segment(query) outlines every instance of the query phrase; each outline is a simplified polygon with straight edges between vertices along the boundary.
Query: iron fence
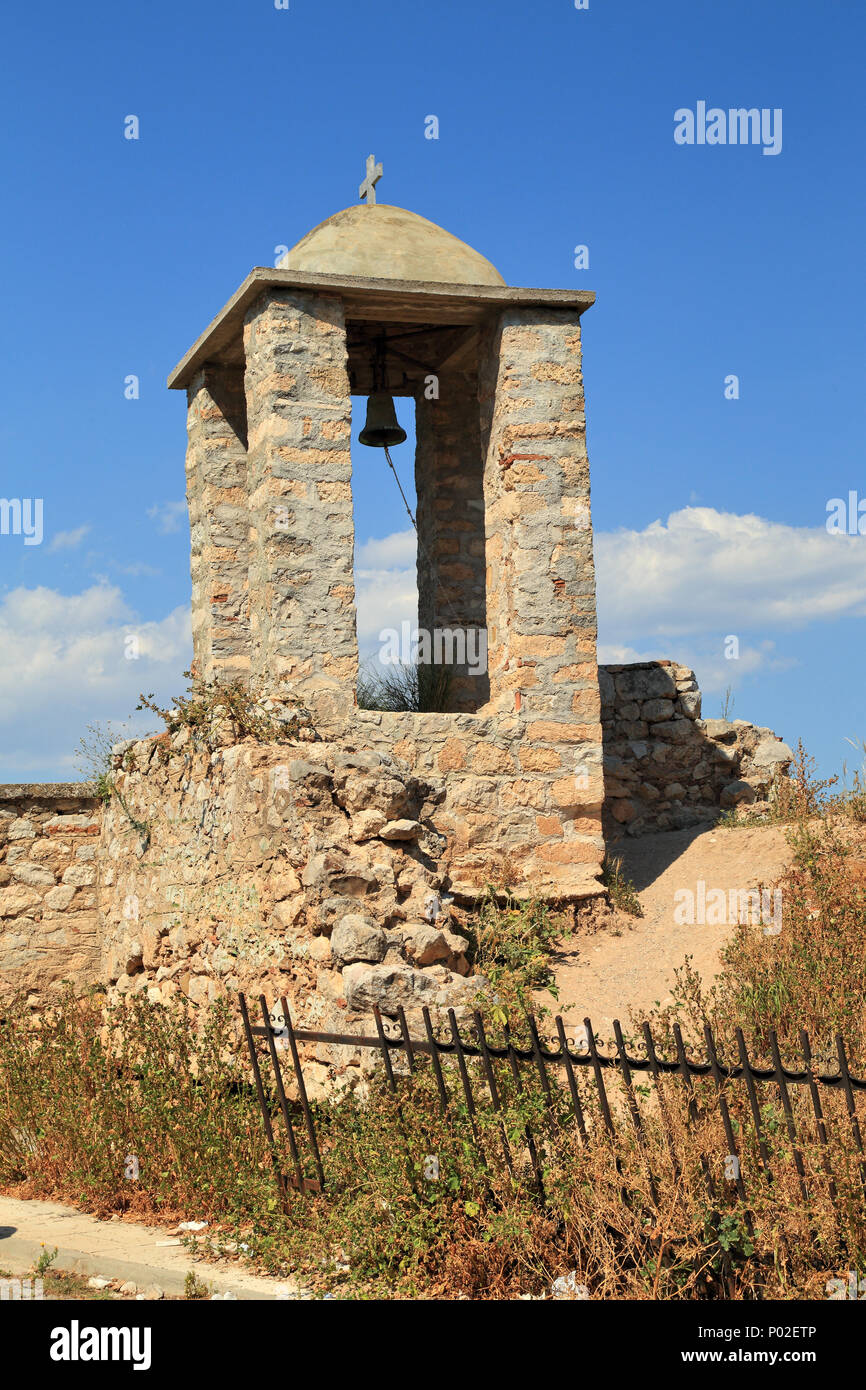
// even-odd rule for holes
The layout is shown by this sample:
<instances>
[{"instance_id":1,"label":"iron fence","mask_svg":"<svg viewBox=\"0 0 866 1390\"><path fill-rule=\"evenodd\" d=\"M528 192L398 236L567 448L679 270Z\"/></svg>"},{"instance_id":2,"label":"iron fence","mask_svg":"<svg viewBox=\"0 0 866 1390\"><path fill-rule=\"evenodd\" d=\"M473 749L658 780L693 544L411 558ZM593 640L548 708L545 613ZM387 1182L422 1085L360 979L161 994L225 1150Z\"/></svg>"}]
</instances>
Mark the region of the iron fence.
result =
<instances>
[{"instance_id":1,"label":"iron fence","mask_svg":"<svg viewBox=\"0 0 866 1390\"><path fill-rule=\"evenodd\" d=\"M582 1147L601 1141L616 1145L626 1125L643 1159L650 1201L659 1206L659 1184L648 1158L645 1101L654 1094L656 1116L661 1125L673 1174L680 1172L673 1109L680 1109L686 1129L706 1131L706 1121L720 1122L724 1178L707 1148L700 1151L700 1170L711 1202L731 1193L745 1205L745 1220L752 1229L744 1149L754 1161L749 1181L756 1176L772 1188L781 1132L801 1196L807 1203L817 1182L835 1203L838 1189L834 1161L854 1167L858 1203L866 1197L866 1161L857 1102L866 1090L866 1081L850 1072L848 1047L840 1034L834 1040L834 1066L815 1058L806 1030L798 1033L802 1067L783 1065L777 1033L768 1033L769 1066L751 1060L742 1029L735 1031L736 1061L721 1061L712 1028L703 1027L704 1061L689 1056L679 1024L672 1027L672 1057L658 1046L648 1023L641 1025L642 1055L632 1054L619 1021L613 1021L614 1048L601 1050L590 1018L584 1020L582 1038L559 1016L552 1021L553 1036L543 1037L536 1019L528 1015L515 1030L508 1019L498 1026L502 1039L491 1037L479 1011L459 1025L453 1009L434 1020L428 1008L419 1011L423 1036L412 1036L404 1009L393 1019L373 1011L373 1031L357 1034L295 1029L286 999L270 1009L263 994L258 1001L262 1023L252 1023L245 995L238 996L252 1073L281 1201L286 1208L289 1188L311 1195L325 1191L327 1180L318 1134L319 1107L309 1099L299 1050L308 1044L337 1046L377 1055L388 1090L396 1097L401 1074L410 1076L429 1063L441 1116L460 1103L474 1141L484 1157L484 1136L478 1131L481 1112L494 1117L504 1164L514 1173L525 1161L540 1199L545 1200L544 1136L527 1124L521 1131L519 1149L505 1131L503 1089L520 1096L531 1086L558 1125L571 1124ZM290 1159L288 1172L273 1123L281 1115ZM297 1098L289 1100L281 1057L289 1059ZM780 1109L766 1106L774 1090ZM652 1087L641 1087L635 1077L646 1078ZM804 1118L812 1134L802 1138ZM613 1079L619 1093L608 1092Z\"/></svg>"}]
</instances>

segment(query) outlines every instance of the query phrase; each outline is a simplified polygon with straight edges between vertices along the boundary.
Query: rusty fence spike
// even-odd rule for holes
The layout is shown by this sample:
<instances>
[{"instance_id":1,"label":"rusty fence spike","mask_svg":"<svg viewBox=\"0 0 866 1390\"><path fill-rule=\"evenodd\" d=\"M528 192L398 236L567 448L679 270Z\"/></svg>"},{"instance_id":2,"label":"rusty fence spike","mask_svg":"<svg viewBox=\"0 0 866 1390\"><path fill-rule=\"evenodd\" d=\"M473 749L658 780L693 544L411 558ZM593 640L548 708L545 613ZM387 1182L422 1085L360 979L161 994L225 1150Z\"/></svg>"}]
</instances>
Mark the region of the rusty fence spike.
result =
<instances>
[{"instance_id":1,"label":"rusty fence spike","mask_svg":"<svg viewBox=\"0 0 866 1390\"><path fill-rule=\"evenodd\" d=\"M430 1017L429 1008L425 1005L422 1010L422 1014L429 1048L431 1055L431 1061L437 1085L441 1113L444 1115L447 1111L449 1098L444 1079L439 1053Z\"/></svg>"},{"instance_id":2,"label":"rusty fence spike","mask_svg":"<svg viewBox=\"0 0 866 1390\"><path fill-rule=\"evenodd\" d=\"M324 1174L314 1120L309 1102L293 1024L286 998L282 996L280 1002L286 1025L293 1065L297 1080L299 1096L307 1132L320 1186L324 1188Z\"/></svg>"},{"instance_id":3,"label":"rusty fence spike","mask_svg":"<svg viewBox=\"0 0 866 1390\"><path fill-rule=\"evenodd\" d=\"M591 1020L587 1017L583 1020L597 1091L606 1129L611 1138L615 1139L615 1129L604 1083L601 1061L596 1044Z\"/></svg>"},{"instance_id":4,"label":"rusty fence spike","mask_svg":"<svg viewBox=\"0 0 866 1390\"><path fill-rule=\"evenodd\" d=\"M305 1189L305 1178L284 1087L281 1069L274 1039L274 1030L270 1022L270 1014L264 993L259 1000L264 1026L267 1032L267 1041L278 1098L286 1130L290 1153L295 1170L297 1187L302 1193Z\"/></svg>"},{"instance_id":5,"label":"rusty fence spike","mask_svg":"<svg viewBox=\"0 0 866 1390\"><path fill-rule=\"evenodd\" d=\"M712 1030L709 1024L704 1024L705 1040L711 1071L716 1087L719 1109L722 1119L729 1155L736 1160L736 1172L735 1183L739 1197L744 1203L748 1200L740 1156L738 1152L726 1097L724 1091L725 1080L718 1059ZM749 1235L754 1242L755 1236L754 1223L751 1211L746 1207L744 1214Z\"/></svg>"},{"instance_id":6,"label":"rusty fence spike","mask_svg":"<svg viewBox=\"0 0 866 1390\"><path fill-rule=\"evenodd\" d=\"M808 1203L809 1199L804 1162L799 1148L793 1111L779 1048L777 1032L774 1028L769 1034L771 1053L777 1075L776 1079L785 1118L788 1137L792 1147L794 1161L803 1200Z\"/></svg>"},{"instance_id":7,"label":"rusty fence spike","mask_svg":"<svg viewBox=\"0 0 866 1390\"><path fill-rule=\"evenodd\" d=\"M658 1208L660 1204L656 1181L651 1169L646 1148L646 1138L638 1103L634 1092L631 1069L623 1037L620 1021L616 1019L613 1023L615 1041L620 1065L620 1070L625 1084L627 1103L639 1149L646 1173L652 1202Z\"/></svg>"},{"instance_id":8,"label":"rusty fence spike","mask_svg":"<svg viewBox=\"0 0 866 1390\"><path fill-rule=\"evenodd\" d=\"M752 1064L749 1058L742 1029L737 1028L735 1033L738 1050L739 1061L745 1083L754 1128L758 1144L762 1168L768 1186L773 1186L774 1178L769 1152L763 1131L762 1118L755 1083Z\"/></svg>"},{"instance_id":9,"label":"rusty fence spike","mask_svg":"<svg viewBox=\"0 0 866 1390\"><path fill-rule=\"evenodd\" d=\"M840 1033L836 1035L837 1053L840 1073L842 1080L850 1126L860 1157L860 1168L861 1184L866 1195L866 1163L863 1156L864 1152L861 1133L852 1086L852 1079L849 1072L845 1043Z\"/></svg>"},{"instance_id":10,"label":"rusty fence spike","mask_svg":"<svg viewBox=\"0 0 866 1390\"><path fill-rule=\"evenodd\" d=\"M563 1021L561 1016L557 1016L556 1023L562 1056L572 1102L575 1118L582 1143L586 1146L589 1141L573 1063L568 1046L568 1042Z\"/></svg>"},{"instance_id":11,"label":"rusty fence spike","mask_svg":"<svg viewBox=\"0 0 866 1390\"><path fill-rule=\"evenodd\" d=\"M240 993L239 998L243 1025L251 1063L257 1095L262 1116L264 1129L284 1214L288 1212L288 1195L285 1180L277 1152L275 1138L261 1076L254 1038L250 1023L245 996Z\"/></svg>"},{"instance_id":12,"label":"rusty fence spike","mask_svg":"<svg viewBox=\"0 0 866 1390\"><path fill-rule=\"evenodd\" d=\"M524 1126L524 1136L531 1162L538 1192L542 1199L546 1202L546 1195L543 1178L543 1172L534 1136L528 1122ZM517 1054L512 1038L508 1021L503 1024L503 1033L506 1045L508 1058L517 1094L522 1097L524 1093L521 1079Z\"/></svg>"},{"instance_id":13,"label":"rusty fence spike","mask_svg":"<svg viewBox=\"0 0 866 1390\"><path fill-rule=\"evenodd\" d=\"M654 1041L649 1023L645 1021L642 1025L642 1032L651 1074L654 1082L666 1143L671 1160L675 1180L678 1184L682 1174L681 1167L674 1142L671 1122L666 1100L661 1082L661 1073Z\"/></svg>"},{"instance_id":14,"label":"rusty fence spike","mask_svg":"<svg viewBox=\"0 0 866 1390\"><path fill-rule=\"evenodd\" d=\"M493 1108L497 1115L501 1113L501 1102L491 1056L488 1047L483 1020L479 1012L475 1011L473 1017L475 1030ZM507 1134L504 1124L500 1118L498 1127L505 1161L510 1174L514 1176L513 1162Z\"/></svg>"},{"instance_id":15,"label":"rusty fence spike","mask_svg":"<svg viewBox=\"0 0 866 1390\"><path fill-rule=\"evenodd\" d=\"M701 1115L694 1089L693 1080L679 1023L673 1023L673 1031L677 1055L677 1064L679 1073L683 1080L688 1099L687 1118L689 1126L693 1128L700 1122ZM717 1192L708 1155L701 1149L700 1161L709 1197L712 1202L717 1201Z\"/></svg>"},{"instance_id":16,"label":"rusty fence spike","mask_svg":"<svg viewBox=\"0 0 866 1390\"><path fill-rule=\"evenodd\" d=\"M837 1191L830 1159L828 1137L819 1089L814 1076L812 1051L809 1037L806 1029L800 1029L800 1045L809 1079L808 1086L815 1120L816 1132L822 1158L822 1164L828 1184L828 1191L834 1205L837 1199Z\"/></svg>"},{"instance_id":17,"label":"rusty fence spike","mask_svg":"<svg viewBox=\"0 0 866 1390\"><path fill-rule=\"evenodd\" d=\"M403 1006L398 1006L398 1019L399 1021L410 1074L414 1074L415 1070L415 1060L412 1042Z\"/></svg>"}]
</instances>

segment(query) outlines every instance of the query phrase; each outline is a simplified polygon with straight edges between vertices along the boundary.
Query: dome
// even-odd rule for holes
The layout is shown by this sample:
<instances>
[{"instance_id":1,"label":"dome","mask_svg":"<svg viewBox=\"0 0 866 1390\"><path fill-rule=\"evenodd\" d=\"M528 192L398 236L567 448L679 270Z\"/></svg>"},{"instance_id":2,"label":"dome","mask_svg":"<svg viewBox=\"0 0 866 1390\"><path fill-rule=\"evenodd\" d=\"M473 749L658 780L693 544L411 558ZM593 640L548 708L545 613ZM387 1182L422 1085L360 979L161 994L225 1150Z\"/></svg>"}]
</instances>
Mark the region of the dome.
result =
<instances>
[{"instance_id":1,"label":"dome","mask_svg":"<svg viewBox=\"0 0 866 1390\"><path fill-rule=\"evenodd\" d=\"M372 278L502 287L506 283L494 266L478 252L431 221L402 208L377 203L372 206L359 204L337 213L314 228L283 257L277 268L333 275L350 275Z\"/></svg>"}]
</instances>

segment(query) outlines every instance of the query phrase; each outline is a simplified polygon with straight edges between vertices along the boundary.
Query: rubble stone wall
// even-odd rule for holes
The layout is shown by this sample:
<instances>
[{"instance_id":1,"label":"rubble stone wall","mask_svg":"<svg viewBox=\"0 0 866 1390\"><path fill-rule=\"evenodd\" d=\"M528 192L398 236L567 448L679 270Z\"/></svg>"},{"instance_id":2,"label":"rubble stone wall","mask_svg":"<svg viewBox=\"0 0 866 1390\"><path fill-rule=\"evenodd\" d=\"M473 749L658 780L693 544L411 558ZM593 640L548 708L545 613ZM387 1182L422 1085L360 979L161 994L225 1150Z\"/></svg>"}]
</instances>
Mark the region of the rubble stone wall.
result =
<instances>
[{"instance_id":1,"label":"rubble stone wall","mask_svg":"<svg viewBox=\"0 0 866 1390\"><path fill-rule=\"evenodd\" d=\"M101 931L96 895L97 863L102 807L93 787L81 784L0 785L0 994L51 991L67 980L79 987L98 980Z\"/></svg>"},{"instance_id":2,"label":"rubble stone wall","mask_svg":"<svg viewBox=\"0 0 866 1390\"><path fill-rule=\"evenodd\" d=\"M776 778L788 769L793 754L773 731L741 720L701 719L701 695L693 670L670 661L626 664L599 667L605 771L604 828L608 839L624 833L636 835L691 826L717 818L722 810L765 798Z\"/></svg>"},{"instance_id":3,"label":"rubble stone wall","mask_svg":"<svg viewBox=\"0 0 866 1390\"><path fill-rule=\"evenodd\" d=\"M99 974L119 995L142 992L154 1003L180 993L201 1004L238 989L273 999L285 994L299 1022L345 1032L377 1005L385 1012L468 1003L483 980L469 976L466 938L455 932L441 859L443 839L436 820L444 795L442 779L420 780L390 756L319 742L261 744L252 740L210 750L184 729L169 740L147 740L127 747L113 775L123 801L114 796L105 811L100 903L104 934Z\"/></svg>"}]
</instances>

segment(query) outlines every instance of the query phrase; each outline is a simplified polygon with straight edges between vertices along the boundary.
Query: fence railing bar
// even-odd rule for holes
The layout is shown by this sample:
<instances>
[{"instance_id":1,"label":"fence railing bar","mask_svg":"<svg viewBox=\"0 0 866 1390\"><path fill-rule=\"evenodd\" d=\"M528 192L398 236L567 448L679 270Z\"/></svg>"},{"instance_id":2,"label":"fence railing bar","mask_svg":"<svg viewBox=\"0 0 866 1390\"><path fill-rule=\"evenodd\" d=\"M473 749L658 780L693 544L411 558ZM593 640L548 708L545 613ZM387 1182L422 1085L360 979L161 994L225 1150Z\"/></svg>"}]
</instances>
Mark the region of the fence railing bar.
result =
<instances>
[{"instance_id":1,"label":"fence railing bar","mask_svg":"<svg viewBox=\"0 0 866 1390\"><path fill-rule=\"evenodd\" d=\"M621 1063L621 1069L626 1091L627 1104L638 1145L647 1175L651 1199L657 1209L660 1205L656 1181L651 1169L646 1149L645 1133L636 1096L633 1089L632 1074L626 1050L620 1020L614 1019L613 1024L615 1040Z\"/></svg>"},{"instance_id":2,"label":"fence railing bar","mask_svg":"<svg viewBox=\"0 0 866 1390\"><path fill-rule=\"evenodd\" d=\"M276 1144L263 1084L253 1034L250 1023L245 996L240 993L239 998L243 1025L247 1042L256 1091L262 1116L265 1133L283 1211L288 1214L288 1196L285 1180L277 1151Z\"/></svg>"},{"instance_id":3,"label":"fence railing bar","mask_svg":"<svg viewBox=\"0 0 866 1390\"><path fill-rule=\"evenodd\" d=\"M750 1110L757 1140L762 1169L768 1186L773 1186L774 1178L768 1147L764 1136L760 1106L755 1085L754 1075L748 1055L744 1035L741 1028L737 1028L735 1033L739 1055L745 1081Z\"/></svg>"},{"instance_id":4,"label":"fence railing bar","mask_svg":"<svg viewBox=\"0 0 866 1390\"><path fill-rule=\"evenodd\" d=\"M305 1125L320 1185L324 1188L324 1174L313 1117L308 1097L293 1024L286 998L282 996L280 1002L287 1032Z\"/></svg>"},{"instance_id":5,"label":"fence railing bar","mask_svg":"<svg viewBox=\"0 0 866 1390\"><path fill-rule=\"evenodd\" d=\"M860 1155L860 1168L861 1184L866 1195L866 1164L860 1127L852 1088L854 1079L849 1074L847 1055L844 1040L841 1034L837 1034L836 1040L839 1065L846 1100L846 1104L851 1130Z\"/></svg>"},{"instance_id":6,"label":"fence railing bar","mask_svg":"<svg viewBox=\"0 0 866 1390\"><path fill-rule=\"evenodd\" d=\"M817 1135L822 1157L822 1165L828 1184L828 1192L835 1205L837 1197L837 1191L829 1154L828 1138L819 1088L812 1078L809 1088ZM806 1029L800 1029L800 1043L807 1071L811 1073L812 1061L812 1054L810 1040Z\"/></svg>"},{"instance_id":7,"label":"fence railing bar","mask_svg":"<svg viewBox=\"0 0 866 1390\"><path fill-rule=\"evenodd\" d=\"M381 1047L381 1040L370 1036L305 1030L295 1030L298 1042L326 1043L364 1048ZM512 1053L520 1061L534 1061L535 1054L532 1047L522 1048L513 1043L511 1049L488 1043L489 1056L505 1061ZM416 1052L428 1052L433 1045L443 1055L454 1055L454 1044L437 1039L433 1042L412 1038L412 1046ZM840 1074L814 1073L814 1080L829 1089L845 1090L845 1082ZM713 1070L710 1064L687 1058L686 1063L691 1074L697 1078L712 1077ZM783 1079L789 1084L809 1085L810 1073L783 1068ZM724 1080L741 1080L744 1072L740 1065L730 1066L718 1061L720 1074ZM751 1076L760 1081L776 1081L777 1077L775 1068L763 1068L750 1065ZM609 1056L597 1050L597 1063L604 1069L619 1069L621 1064L619 1056ZM657 1067L662 1074L676 1074L681 1072L680 1062L657 1058ZM650 1059L629 1056L628 1060L632 1071L652 1072ZM587 1067L594 1066L593 1060L586 1053L568 1051L572 1064ZM561 1063L565 1060L562 1051L553 1052L542 1045L544 1061ZM849 1074L848 1081L853 1091L866 1091L866 1080ZM386 1038L385 1042L388 1049L398 1051L405 1048L404 1038ZM463 1048L466 1057L477 1057L481 1053L474 1045L464 1041ZM265 1028L253 1026L253 1035L265 1036Z\"/></svg>"},{"instance_id":8,"label":"fence railing bar","mask_svg":"<svg viewBox=\"0 0 866 1390\"><path fill-rule=\"evenodd\" d=\"M781 1061L777 1032L774 1028L769 1034L771 1053L777 1074L777 1084L783 1108L788 1136L792 1146L794 1161L803 1200L808 1203L809 1197L806 1179L805 1165L799 1148L793 1111Z\"/></svg>"},{"instance_id":9,"label":"fence railing bar","mask_svg":"<svg viewBox=\"0 0 866 1390\"><path fill-rule=\"evenodd\" d=\"M694 1089L693 1081L679 1023L673 1023L673 1031L677 1056L677 1066L687 1091L687 1120L690 1127L694 1128L700 1121L700 1111ZM714 1202L717 1200L717 1193L710 1163L707 1155L702 1148L700 1155L700 1161L710 1200Z\"/></svg>"},{"instance_id":10,"label":"fence railing bar","mask_svg":"<svg viewBox=\"0 0 866 1390\"><path fill-rule=\"evenodd\" d=\"M396 1082L390 1055L388 1040L385 1034L381 1015L378 1008L374 1006L374 1014L378 1035L378 1042L389 1087L392 1093L396 1093Z\"/></svg>"},{"instance_id":11,"label":"fence railing bar","mask_svg":"<svg viewBox=\"0 0 866 1390\"><path fill-rule=\"evenodd\" d=\"M476 1118L476 1107L464 1054L463 1042L460 1035L455 1014L453 1009L448 1009L448 1019L462 1084L471 1126L477 1144L479 1140Z\"/></svg>"},{"instance_id":12,"label":"fence railing bar","mask_svg":"<svg viewBox=\"0 0 866 1390\"><path fill-rule=\"evenodd\" d=\"M604 1083L602 1065L602 1060L597 1049L591 1020L587 1017L584 1022L590 1061L593 1069L598 1097L606 1129L611 1138L615 1139L615 1129Z\"/></svg>"},{"instance_id":13,"label":"fence railing bar","mask_svg":"<svg viewBox=\"0 0 866 1390\"><path fill-rule=\"evenodd\" d=\"M714 1038L709 1024L704 1024L704 1032L708 1058L713 1069L713 1077L716 1087L719 1109L721 1115L729 1155L736 1159L736 1176L734 1180L740 1197L743 1201L747 1201L747 1195L741 1160L737 1147L729 1110L724 1092L725 1078L717 1058ZM750 1236L754 1235L751 1213L746 1211L746 1218Z\"/></svg>"},{"instance_id":14,"label":"fence railing bar","mask_svg":"<svg viewBox=\"0 0 866 1390\"><path fill-rule=\"evenodd\" d=\"M552 1127L554 1123L553 1108L553 1095L552 1090L545 1066L545 1061L540 1040L536 1021L533 1015L529 1014L527 1019L533 1052L548 1112L549 1123Z\"/></svg>"},{"instance_id":15,"label":"fence railing bar","mask_svg":"<svg viewBox=\"0 0 866 1390\"><path fill-rule=\"evenodd\" d=\"M437 1046L433 1031L432 1024L428 1007L424 1006L422 1010L422 1014L428 1041L428 1047L431 1057L431 1061L436 1081L441 1113L445 1114L447 1110L449 1097L443 1074ZM421 1049L416 1041L415 1046L416 1051Z\"/></svg>"},{"instance_id":16,"label":"fence railing bar","mask_svg":"<svg viewBox=\"0 0 866 1390\"><path fill-rule=\"evenodd\" d=\"M581 1102L572 1060L568 1047L564 1024L561 1016L557 1016L556 1023L565 1070L577 1125L581 1140L584 1145L588 1145L588 1136Z\"/></svg>"},{"instance_id":17,"label":"fence railing bar","mask_svg":"<svg viewBox=\"0 0 866 1390\"><path fill-rule=\"evenodd\" d=\"M678 1183L681 1176L681 1169L673 1138L671 1122L666 1100L662 1086L655 1044L649 1024L646 1020L641 1027L659 1106L666 1143L671 1160L673 1173Z\"/></svg>"},{"instance_id":18,"label":"fence railing bar","mask_svg":"<svg viewBox=\"0 0 866 1390\"><path fill-rule=\"evenodd\" d=\"M499 1090L496 1081L495 1074L488 1048L483 1019L479 1011L475 1011L473 1015L474 1026L477 1035L492 1106L496 1114L501 1114L501 1103ZM513 1178L514 1172L512 1158L505 1126L500 1117L499 1126L500 1139L507 1168Z\"/></svg>"},{"instance_id":19,"label":"fence railing bar","mask_svg":"<svg viewBox=\"0 0 866 1390\"><path fill-rule=\"evenodd\" d=\"M402 1005L398 1007L398 1017L399 1021L410 1074L414 1074L415 1069L414 1046L409 1031L404 1009Z\"/></svg>"},{"instance_id":20,"label":"fence railing bar","mask_svg":"<svg viewBox=\"0 0 866 1390\"><path fill-rule=\"evenodd\" d=\"M546 1202L546 1193L544 1187L543 1174L535 1140L530 1127L527 1123L524 1127L524 1137L529 1152L538 1191L542 1199ZM516 1091L519 1095L523 1096L523 1087L518 1062L518 1054L513 1045L508 1020L503 1023L503 1032L506 1044L508 1058Z\"/></svg>"},{"instance_id":21,"label":"fence railing bar","mask_svg":"<svg viewBox=\"0 0 866 1390\"><path fill-rule=\"evenodd\" d=\"M299 1191L305 1191L305 1178L283 1083L282 1074L275 1043L274 1031L269 1026L268 1043L271 1063L280 1107L285 1125L291 1158L295 1169L296 1183ZM269 1025L269 1009L263 993L259 998L260 1007L264 1021Z\"/></svg>"}]
</instances>

